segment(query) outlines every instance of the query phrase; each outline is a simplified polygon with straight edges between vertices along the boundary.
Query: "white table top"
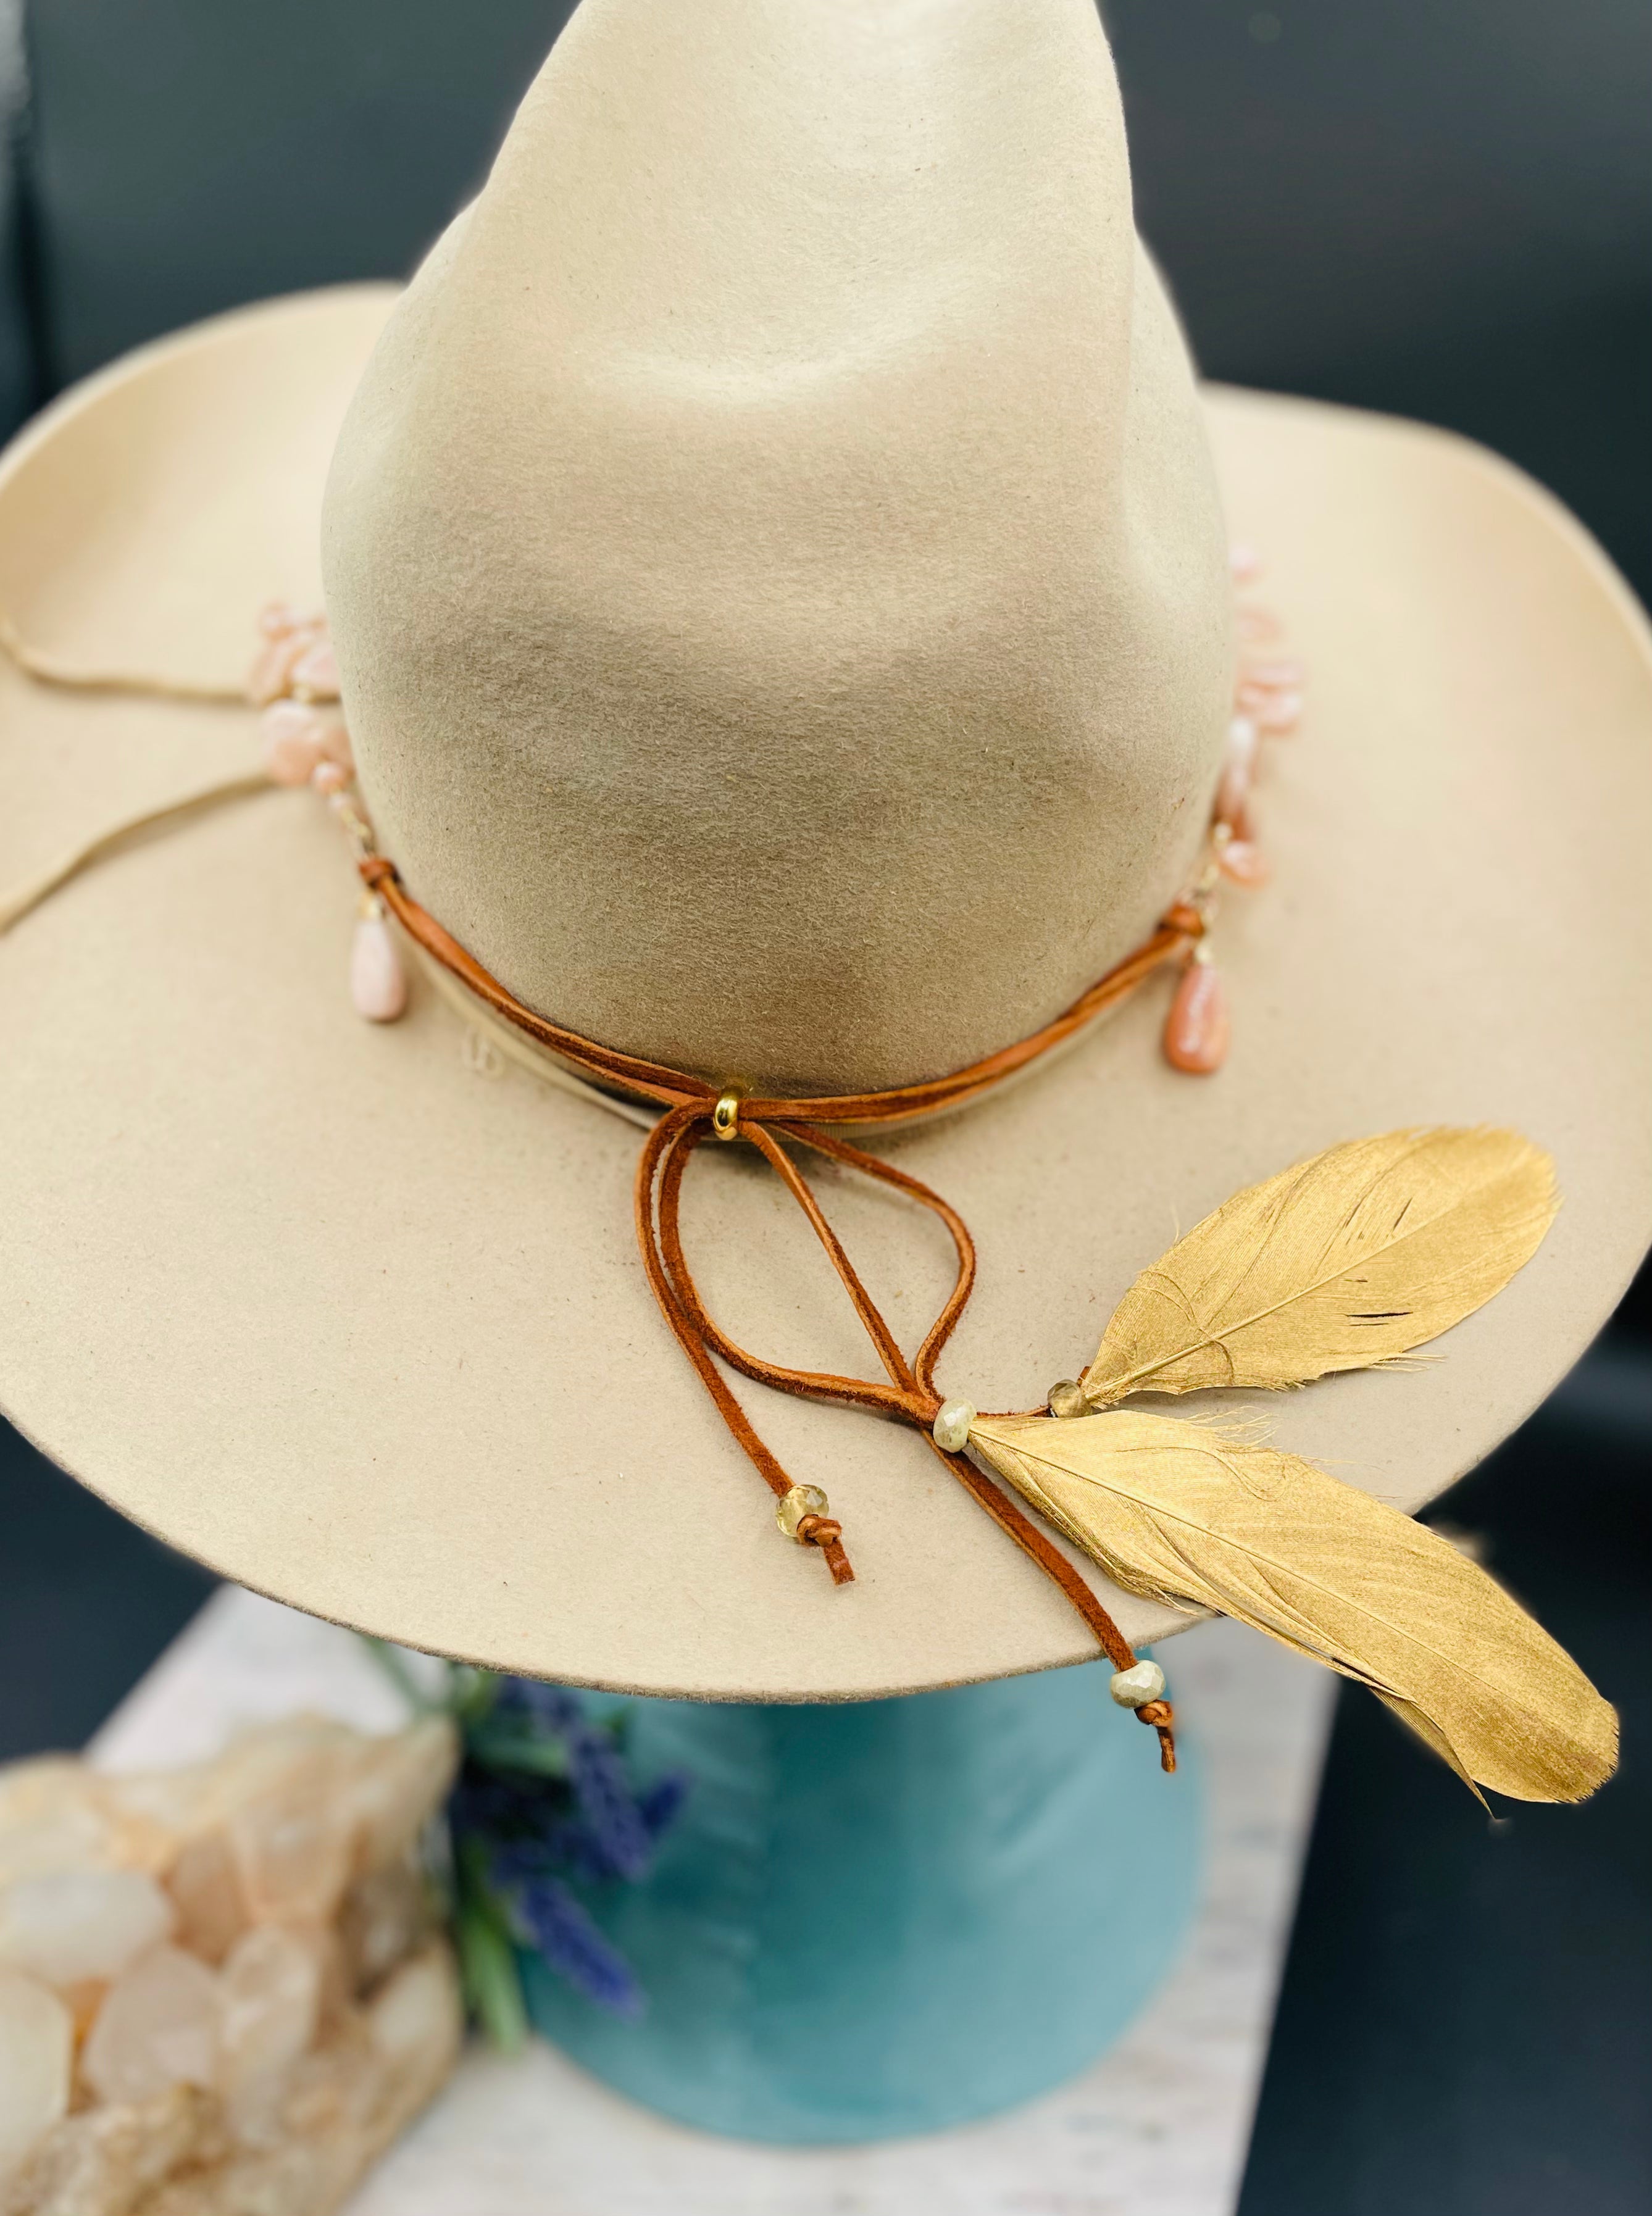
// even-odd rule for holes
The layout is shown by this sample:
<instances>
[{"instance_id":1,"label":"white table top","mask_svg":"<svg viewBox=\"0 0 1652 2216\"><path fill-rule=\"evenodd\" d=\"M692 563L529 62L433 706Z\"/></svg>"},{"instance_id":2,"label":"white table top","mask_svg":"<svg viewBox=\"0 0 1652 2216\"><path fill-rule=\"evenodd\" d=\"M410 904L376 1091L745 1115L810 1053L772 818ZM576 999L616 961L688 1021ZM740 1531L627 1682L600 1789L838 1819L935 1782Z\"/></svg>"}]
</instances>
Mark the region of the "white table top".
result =
<instances>
[{"instance_id":1,"label":"white table top","mask_svg":"<svg viewBox=\"0 0 1652 2216\"><path fill-rule=\"evenodd\" d=\"M1236 1625L1205 1625L1163 1650L1182 1728L1200 1739L1207 1764L1212 1831L1206 1895L1182 1961L1122 2042L1073 2083L1002 2118L959 2131L864 2149L786 2150L713 2139L651 2115L592 2080L555 2050L539 2043L516 2061L473 2050L440 2099L380 2164L351 2202L350 2216L1227 2216L1236 2204L1329 1712L1331 1679ZM93 1745L94 1757L110 1769L157 1767L210 1754L237 1725L306 1708L381 1729L400 1720L398 1696L352 1634L233 1588L221 1590L112 1717Z\"/></svg>"}]
</instances>

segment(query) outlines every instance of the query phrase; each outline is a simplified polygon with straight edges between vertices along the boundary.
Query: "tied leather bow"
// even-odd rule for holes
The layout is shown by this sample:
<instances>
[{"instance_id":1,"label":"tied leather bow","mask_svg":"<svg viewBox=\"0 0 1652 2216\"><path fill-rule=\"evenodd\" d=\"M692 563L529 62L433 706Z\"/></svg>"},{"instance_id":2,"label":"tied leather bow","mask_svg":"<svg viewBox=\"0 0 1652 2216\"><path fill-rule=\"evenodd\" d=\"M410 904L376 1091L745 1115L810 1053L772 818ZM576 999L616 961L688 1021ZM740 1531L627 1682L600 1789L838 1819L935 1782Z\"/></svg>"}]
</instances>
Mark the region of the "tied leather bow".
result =
<instances>
[{"instance_id":1,"label":"tied leather bow","mask_svg":"<svg viewBox=\"0 0 1652 2216\"><path fill-rule=\"evenodd\" d=\"M644 1268L661 1310L737 1443L780 1502L804 1494L760 1437L717 1363L777 1390L828 1402L861 1407L910 1423L959 1481L1065 1596L1118 1670L1131 1668L1137 1659L1109 1614L1069 1561L1022 1510L966 1456L941 1447L931 1428L942 1405L934 1369L969 1300L976 1272L975 1248L964 1220L943 1197L908 1173L837 1136L830 1126L897 1123L970 1101L1062 1043L1202 937L1205 920L1191 905L1174 906L1150 938L1041 1031L952 1074L880 1093L788 1099L750 1097L586 1039L544 1019L516 1000L407 892L392 862L373 853L360 859L360 874L414 941L504 1020L596 1081L655 1103L663 1110L641 1151L634 1185L636 1224ZM845 1287L886 1375L883 1381L792 1369L767 1362L731 1341L706 1310L686 1258L680 1229L680 1191L690 1157L708 1138L755 1146L795 1199ZM952 1290L915 1356L909 1359L864 1284L785 1142L811 1151L894 1189L930 1210L947 1228L958 1256ZM836 1585L854 1581L839 1524L825 1514L801 1513L792 1525L796 1538L819 1549ZM1134 1711L1159 1733L1163 1768L1174 1769L1172 1707L1160 1699Z\"/></svg>"}]
</instances>

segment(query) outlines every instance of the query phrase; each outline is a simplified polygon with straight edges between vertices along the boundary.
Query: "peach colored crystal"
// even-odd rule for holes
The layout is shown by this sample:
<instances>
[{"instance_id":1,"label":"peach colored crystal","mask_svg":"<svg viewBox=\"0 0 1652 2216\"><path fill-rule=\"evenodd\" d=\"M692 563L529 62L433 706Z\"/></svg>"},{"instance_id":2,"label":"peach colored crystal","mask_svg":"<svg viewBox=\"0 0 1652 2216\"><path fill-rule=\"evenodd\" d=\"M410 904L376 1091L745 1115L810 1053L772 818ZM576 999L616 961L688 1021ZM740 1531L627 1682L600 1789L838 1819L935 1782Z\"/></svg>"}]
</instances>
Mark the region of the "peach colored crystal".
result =
<instances>
[{"instance_id":1,"label":"peach colored crystal","mask_svg":"<svg viewBox=\"0 0 1652 2216\"><path fill-rule=\"evenodd\" d=\"M436 1718L376 1739L320 1720L299 1719L244 1735L213 1762L172 1773L110 1778L60 1757L0 1770L0 2216L131 2216L138 2208L189 2216L330 2216L386 2144L440 2086L455 2059L463 2022L456 1981L420 1852L420 1838L450 1786L458 1750L449 1725Z\"/></svg>"}]
</instances>

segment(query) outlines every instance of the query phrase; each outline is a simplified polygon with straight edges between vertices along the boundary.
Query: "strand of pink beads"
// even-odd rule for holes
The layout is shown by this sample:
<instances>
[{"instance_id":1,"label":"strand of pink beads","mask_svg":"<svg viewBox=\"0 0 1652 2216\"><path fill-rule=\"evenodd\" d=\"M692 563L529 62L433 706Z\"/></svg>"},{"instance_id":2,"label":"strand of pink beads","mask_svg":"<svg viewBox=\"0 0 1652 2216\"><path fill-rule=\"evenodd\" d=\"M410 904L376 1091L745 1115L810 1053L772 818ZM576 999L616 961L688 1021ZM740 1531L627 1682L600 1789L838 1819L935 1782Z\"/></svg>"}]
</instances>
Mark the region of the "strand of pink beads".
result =
<instances>
[{"instance_id":1,"label":"strand of pink beads","mask_svg":"<svg viewBox=\"0 0 1652 2216\"><path fill-rule=\"evenodd\" d=\"M1248 890L1266 883L1271 870L1258 842L1254 794L1266 739L1294 732L1302 715L1303 668L1278 651L1279 621L1270 612L1241 597L1235 616L1240 650L1234 708L1213 808L1207 859L1187 900L1206 927L1190 951L1162 1034L1164 1056L1176 1069L1206 1075L1223 1067L1231 1038L1225 989L1213 959L1210 937L1223 880ZM1260 575L1261 564L1253 549L1236 545L1230 557L1236 588L1242 593Z\"/></svg>"},{"instance_id":2,"label":"strand of pink beads","mask_svg":"<svg viewBox=\"0 0 1652 2216\"><path fill-rule=\"evenodd\" d=\"M247 680L249 698L263 710L261 723L266 767L274 783L287 786L308 785L324 797L361 853L373 851L373 831L355 798L354 760L339 704L339 674L324 614L274 603L265 608L258 620L262 643ZM349 963L350 990L355 1009L368 1021L394 1022L409 1003L406 973L380 898L366 889L361 895Z\"/></svg>"},{"instance_id":3,"label":"strand of pink beads","mask_svg":"<svg viewBox=\"0 0 1652 2216\"><path fill-rule=\"evenodd\" d=\"M1241 650L1234 705L1203 869L1186 900L1205 925L1187 960L1162 1031L1163 1052L1174 1068L1190 1074L1213 1074L1226 1059L1231 1031L1225 992L1211 954L1211 936L1222 883L1253 889L1268 880L1269 866L1258 842L1254 795L1265 739L1293 732L1302 714L1303 668L1278 651L1279 622L1270 612L1242 597L1261 566L1251 549L1236 545L1230 558L1239 599L1236 620ZM374 835L356 794L354 766L342 712L339 675L324 614L274 603L260 618L261 646L247 680L248 697L262 710L265 768L278 785L311 787L325 798L361 856L375 852ZM408 1006L408 978L380 897L362 892L348 966L352 999L358 1012L370 1022L394 1022Z\"/></svg>"}]
</instances>

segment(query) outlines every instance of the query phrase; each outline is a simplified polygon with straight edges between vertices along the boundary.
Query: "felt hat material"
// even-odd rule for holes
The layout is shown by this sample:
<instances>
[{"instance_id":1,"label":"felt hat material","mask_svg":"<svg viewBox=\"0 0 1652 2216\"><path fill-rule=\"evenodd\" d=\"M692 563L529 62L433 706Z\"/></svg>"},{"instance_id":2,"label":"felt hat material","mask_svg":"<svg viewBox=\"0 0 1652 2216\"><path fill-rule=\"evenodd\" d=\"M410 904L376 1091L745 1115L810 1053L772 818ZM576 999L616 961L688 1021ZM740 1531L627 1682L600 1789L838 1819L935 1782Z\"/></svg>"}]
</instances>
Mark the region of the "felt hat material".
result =
<instances>
[{"instance_id":1,"label":"felt hat material","mask_svg":"<svg viewBox=\"0 0 1652 2216\"><path fill-rule=\"evenodd\" d=\"M354 399L335 458L324 520L324 578L357 759L381 840L426 906L523 1000L582 1034L651 1058L788 1094L869 1091L956 1069L1040 1027L1140 942L1186 883L1207 822L1232 702L1231 583L1213 471L1181 334L1133 231L1123 114L1093 0L952 0L915 7L585 0L524 102L483 193L448 231L398 306Z\"/></svg>"}]
</instances>

